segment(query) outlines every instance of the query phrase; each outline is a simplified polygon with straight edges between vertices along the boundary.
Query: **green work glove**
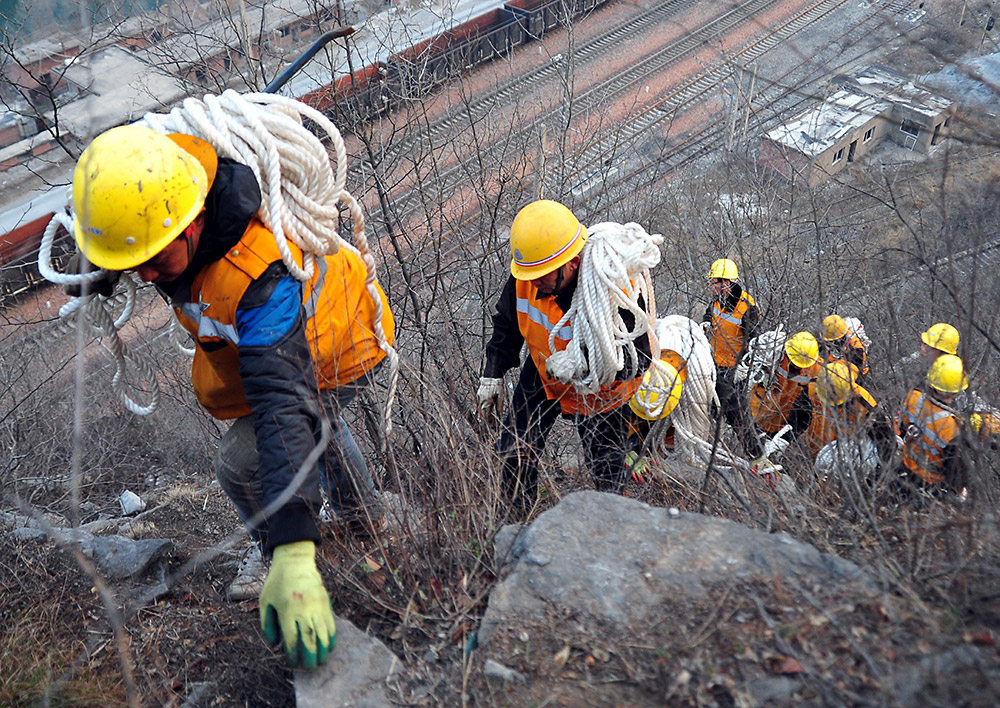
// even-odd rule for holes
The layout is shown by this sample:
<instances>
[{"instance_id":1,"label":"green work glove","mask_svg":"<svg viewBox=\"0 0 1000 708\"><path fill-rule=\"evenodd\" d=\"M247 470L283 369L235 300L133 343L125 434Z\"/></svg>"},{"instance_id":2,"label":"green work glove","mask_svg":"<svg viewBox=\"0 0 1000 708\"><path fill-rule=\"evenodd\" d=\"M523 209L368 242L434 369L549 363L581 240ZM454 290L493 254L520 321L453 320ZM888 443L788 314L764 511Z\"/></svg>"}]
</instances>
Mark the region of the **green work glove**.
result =
<instances>
[{"instance_id":1,"label":"green work glove","mask_svg":"<svg viewBox=\"0 0 1000 708\"><path fill-rule=\"evenodd\" d=\"M313 668L323 663L335 644L335 623L330 600L315 562L315 543L311 541L301 541L278 546L274 549L271 567L259 599L261 627L269 644L276 644L280 637L283 641L287 661L292 667Z\"/></svg>"}]
</instances>

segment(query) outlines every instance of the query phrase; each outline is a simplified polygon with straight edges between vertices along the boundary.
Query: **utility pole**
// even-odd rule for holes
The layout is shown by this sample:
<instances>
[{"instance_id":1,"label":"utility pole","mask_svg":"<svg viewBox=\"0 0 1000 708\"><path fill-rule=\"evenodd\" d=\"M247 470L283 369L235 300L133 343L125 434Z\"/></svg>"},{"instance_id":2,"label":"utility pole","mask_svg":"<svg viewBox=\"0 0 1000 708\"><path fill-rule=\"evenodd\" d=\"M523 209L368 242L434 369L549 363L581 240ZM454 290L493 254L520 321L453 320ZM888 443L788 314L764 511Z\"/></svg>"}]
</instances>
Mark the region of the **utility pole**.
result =
<instances>
[{"instance_id":1,"label":"utility pole","mask_svg":"<svg viewBox=\"0 0 1000 708\"><path fill-rule=\"evenodd\" d=\"M741 139L744 143L747 139L748 125L752 108L751 104L754 96L755 84L758 67L758 63L755 63L753 71L749 90L746 101L746 109L744 119L744 123L742 131Z\"/></svg>"},{"instance_id":2,"label":"utility pole","mask_svg":"<svg viewBox=\"0 0 1000 708\"><path fill-rule=\"evenodd\" d=\"M731 119L727 139L726 151L732 151L734 146L735 133L738 117L738 107L742 94L741 87L743 70L743 66L740 65L733 91L731 103Z\"/></svg>"}]
</instances>

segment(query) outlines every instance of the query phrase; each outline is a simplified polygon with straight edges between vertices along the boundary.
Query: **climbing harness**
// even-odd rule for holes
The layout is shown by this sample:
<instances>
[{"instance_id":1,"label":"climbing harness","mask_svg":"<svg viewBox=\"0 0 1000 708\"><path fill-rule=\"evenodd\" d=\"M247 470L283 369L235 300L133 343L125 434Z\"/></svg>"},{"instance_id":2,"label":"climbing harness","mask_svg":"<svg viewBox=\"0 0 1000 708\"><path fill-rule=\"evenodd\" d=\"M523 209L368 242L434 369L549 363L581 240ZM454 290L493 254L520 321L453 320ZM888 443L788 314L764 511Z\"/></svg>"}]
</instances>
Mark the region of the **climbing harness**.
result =
<instances>
[{"instance_id":1,"label":"climbing harness","mask_svg":"<svg viewBox=\"0 0 1000 708\"><path fill-rule=\"evenodd\" d=\"M391 411L398 380L399 357L387 338L382 324L383 306L376 284L376 264L367 239L364 216L358 201L346 190L347 154L342 136L334 124L320 112L294 99L267 93L240 94L230 90L218 96L206 95L203 99L189 98L167 114L146 114L138 123L161 133L180 133L206 139L221 157L231 158L252 168L261 189L262 201L257 215L273 234L287 270L299 281L311 280L317 259L346 248L358 255L366 265L366 289L374 304L372 329L391 366L384 418L385 441L391 431ZM97 279L99 273L83 275L59 274L50 266L51 244L58 224L73 233L72 215L59 212L49 224L38 259L42 276L59 284ZM108 331L104 325L105 318L96 311L104 307L100 303L85 310L90 324L112 338L112 351L125 350L114 330ZM349 213L356 247L343 240L338 230L341 211ZM319 136L304 126L305 120L317 127L332 146L334 163ZM297 264L287 242L292 241L303 253L303 264ZM171 323L171 341L183 351L193 354L193 350L180 344ZM139 408L146 414L156 407L154 401L148 406ZM73 305L71 312L84 305Z\"/></svg>"},{"instance_id":2,"label":"climbing harness","mask_svg":"<svg viewBox=\"0 0 1000 708\"><path fill-rule=\"evenodd\" d=\"M554 352L546 361L546 372L555 379L572 384L582 393L598 393L602 387L613 384L618 373L628 365L634 370L639 369L635 340L648 332L653 361L660 358L655 332L655 298L650 270L658 264L663 236L649 233L636 223L621 224L606 222L589 227L589 239L584 247L576 290L570 307L551 331L548 348ZM554 335L571 322L574 335L564 351L555 351ZM635 328L629 332L619 310L626 310L634 314ZM639 303L641 297L645 310Z\"/></svg>"}]
</instances>

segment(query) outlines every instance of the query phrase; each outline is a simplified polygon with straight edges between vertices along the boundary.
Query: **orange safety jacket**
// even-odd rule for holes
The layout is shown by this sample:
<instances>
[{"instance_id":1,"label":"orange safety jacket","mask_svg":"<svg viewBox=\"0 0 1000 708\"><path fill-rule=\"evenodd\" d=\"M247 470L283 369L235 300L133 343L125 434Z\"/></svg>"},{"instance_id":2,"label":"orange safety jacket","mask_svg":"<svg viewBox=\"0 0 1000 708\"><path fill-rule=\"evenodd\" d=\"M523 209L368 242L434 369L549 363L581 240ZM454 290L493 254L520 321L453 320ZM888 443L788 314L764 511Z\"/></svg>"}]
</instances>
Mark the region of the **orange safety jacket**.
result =
<instances>
[{"instance_id":1,"label":"orange safety jacket","mask_svg":"<svg viewBox=\"0 0 1000 708\"><path fill-rule=\"evenodd\" d=\"M789 369L792 364L785 354L779 364L775 380L769 388L758 382L750 391L749 404L751 414L758 427L769 433L777 433L787 422L795 403L803 392L814 379L818 369L817 363L795 375L791 375Z\"/></svg>"},{"instance_id":2,"label":"orange safety jacket","mask_svg":"<svg viewBox=\"0 0 1000 708\"><path fill-rule=\"evenodd\" d=\"M238 334L236 326L237 308L247 288L281 257L273 233L254 218L239 241L222 257L204 267L192 281L190 302L174 308L180 323L195 339L197 345L192 367L192 383L199 402L214 417L221 420L243 417L252 413L239 374ZM371 328L375 306L365 286L366 267L359 256L344 247L335 254L315 259L313 279L303 285L303 305L306 321L305 328L319 388L330 389L352 382L375 367L386 356ZM394 320L383 290L378 286L383 311L382 325L389 343L394 341ZM302 251L289 241L288 246L298 264L302 264Z\"/></svg>"},{"instance_id":3,"label":"orange safety jacket","mask_svg":"<svg viewBox=\"0 0 1000 708\"><path fill-rule=\"evenodd\" d=\"M898 434L904 438L902 456L903 462L907 469L925 482L932 485L941 483L945 478L943 471L945 448L960 435L961 427L956 416L933 400L927 393L915 388L909 392L904 400L898 424Z\"/></svg>"},{"instance_id":4,"label":"orange safety jacket","mask_svg":"<svg viewBox=\"0 0 1000 708\"><path fill-rule=\"evenodd\" d=\"M743 326L742 319L748 309L756 304L752 297L744 289L736 306L731 313L723 309L720 301L716 300L713 305L711 321L710 340L714 359L717 366L721 368L731 368L737 366L743 353L744 345Z\"/></svg>"},{"instance_id":5,"label":"orange safety jacket","mask_svg":"<svg viewBox=\"0 0 1000 708\"><path fill-rule=\"evenodd\" d=\"M842 405L832 408L824 405L817 395L815 382L807 386L812 409L810 424L806 432L806 440L814 457L827 444L838 438L838 433L862 428L866 425L868 417L875 409L877 404L873 396L863 387L856 384L853 397Z\"/></svg>"},{"instance_id":6,"label":"orange safety jacket","mask_svg":"<svg viewBox=\"0 0 1000 708\"><path fill-rule=\"evenodd\" d=\"M541 379L547 399L559 401L562 413L588 415L608 412L621 406L633 395L641 380L641 375L631 380L616 382L610 386L605 386L596 394L580 394L572 384L565 384L550 377L545 370L545 361L553 353L549 348L549 335L565 314L552 297L537 298L538 290L528 281L517 281L515 290L518 327ZM554 344L556 352L565 350L573 336L573 328L570 322L563 325L555 334Z\"/></svg>"},{"instance_id":7,"label":"orange safety jacket","mask_svg":"<svg viewBox=\"0 0 1000 708\"><path fill-rule=\"evenodd\" d=\"M870 369L867 363L867 349L864 344L856 336L848 335L845 341L838 350L832 351L827 355L827 362L832 362L841 359L845 359L857 366L859 376L865 376L870 373ZM859 353L852 356L848 356L847 349L854 350Z\"/></svg>"}]
</instances>

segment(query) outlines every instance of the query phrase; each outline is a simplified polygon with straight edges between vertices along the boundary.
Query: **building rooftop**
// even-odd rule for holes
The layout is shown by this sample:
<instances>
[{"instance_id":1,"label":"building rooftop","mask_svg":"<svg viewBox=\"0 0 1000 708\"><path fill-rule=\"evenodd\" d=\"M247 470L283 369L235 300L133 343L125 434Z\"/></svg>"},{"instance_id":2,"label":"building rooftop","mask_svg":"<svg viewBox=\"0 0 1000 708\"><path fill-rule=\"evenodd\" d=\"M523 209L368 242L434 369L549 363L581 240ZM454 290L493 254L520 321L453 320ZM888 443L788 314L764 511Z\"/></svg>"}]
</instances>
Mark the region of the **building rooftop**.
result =
<instances>
[{"instance_id":1,"label":"building rooftop","mask_svg":"<svg viewBox=\"0 0 1000 708\"><path fill-rule=\"evenodd\" d=\"M792 148L811 157L815 157L834 145L848 134L891 109L891 103L870 96L860 95L841 89L820 105L799 114L782 125L769 131L766 135L772 141Z\"/></svg>"},{"instance_id":2,"label":"building rooftop","mask_svg":"<svg viewBox=\"0 0 1000 708\"><path fill-rule=\"evenodd\" d=\"M896 105L902 105L917 113L933 118L948 110L953 106L953 102L918 86L904 76L884 67L873 66L854 75L852 85L855 90L877 98L886 100Z\"/></svg>"},{"instance_id":3,"label":"building rooftop","mask_svg":"<svg viewBox=\"0 0 1000 708\"><path fill-rule=\"evenodd\" d=\"M58 115L62 131L71 133L84 142L111 127L136 120L148 111L161 111L188 95L190 88L179 79L153 66L121 47L111 46L69 61L64 77L76 90L76 97L60 106Z\"/></svg>"}]
</instances>

